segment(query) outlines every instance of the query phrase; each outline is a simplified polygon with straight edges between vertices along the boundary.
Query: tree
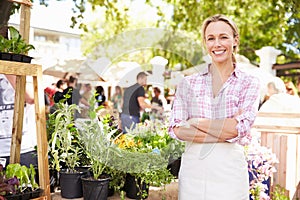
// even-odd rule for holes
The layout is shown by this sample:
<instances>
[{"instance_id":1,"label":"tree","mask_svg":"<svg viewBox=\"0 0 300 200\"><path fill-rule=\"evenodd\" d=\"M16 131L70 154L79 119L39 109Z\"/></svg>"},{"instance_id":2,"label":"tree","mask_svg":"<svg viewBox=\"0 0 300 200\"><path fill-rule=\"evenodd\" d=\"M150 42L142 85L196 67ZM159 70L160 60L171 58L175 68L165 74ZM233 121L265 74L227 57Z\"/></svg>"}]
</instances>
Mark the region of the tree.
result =
<instances>
[{"instance_id":1,"label":"tree","mask_svg":"<svg viewBox=\"0 0 300 200\"><path fill-rule=\"evenodd\" d=\"M241 41L240 50L240 54L244 55L249 58L252 62L258 62L258 58L254 51L264 46L273 46L283 51L284 57L283 62L299 59L300 45L300 12L296 12L300 9L300 2L292 0L229 0L207 1L166 0L164 1L173 7L173 14L170 20L166 17L163 9L160 5L156 5L149 0L145 1L157 10L157 14L162 17L156 24L158 28L164 28L172 30L174 32L183 31L195 36L194 39L199 42L201 39L201 25L204 19L216 13L222 13L232 18L237 24L240 30L240 37ZM127 12L129 8L125 7L120 8L115 1L93 1L87 0L94 6L106 6L106 21L114 24L114 33L118 34L127 29L129 22ZM118 17L111 16L127 16L125 21ZM102 5L98 2L104 3Z\"/></svg>"},{"instance_id":2,"label":"tree","mask_svg":"<svg viewBox=\"0 0 300 200\"><path fill-rule=\"evenodd\" d=\"M175 33L182 32L189 34L196 43L199 43L201 39L200 31L203 20L209 16L218 13L224 14L232 18L237 24L240 30L240 37L241 41L240 54L244 55L249 58L252 62L258 62L258 58L255 54L255 50L259 49L264 46L272 46L283 51L284 57L279 60L283 62L300 59L300 11L300 1L294 0L220 0L216 1L176 0L168 0L154 1L146 0L147 4L157 11L157 15L162 17L155 22L157 28L163 28ZM128 12L130 8L130 2L135 2L132 0L125 1L109 0L73 0L75 5L74 14L72 18L72 27L78 26L88 32L88 26L82 22L87 5L91 5L93 9L102 8L104 13L105 23L110 24L110 29L105 29L106 33L101 33L100 42L115 35L120 34L132 27L132 21L137 19L130 19ZM163 2L172 8L172 15L170 19L165 13L165 8L158 2ZM99 38L95 38L97 39L88 51L92 51L99 43ZM162 49L171 49L165 45L171 45L167 41ZM179 57L166 52L163 54L170 54L172 58ZM47 1L45 0L39 0L44 5ZM93 33L97 34L97 29L92 29ZM192 64L202 61L198 59L198 61Z\"/></svg>"}]
</instances>

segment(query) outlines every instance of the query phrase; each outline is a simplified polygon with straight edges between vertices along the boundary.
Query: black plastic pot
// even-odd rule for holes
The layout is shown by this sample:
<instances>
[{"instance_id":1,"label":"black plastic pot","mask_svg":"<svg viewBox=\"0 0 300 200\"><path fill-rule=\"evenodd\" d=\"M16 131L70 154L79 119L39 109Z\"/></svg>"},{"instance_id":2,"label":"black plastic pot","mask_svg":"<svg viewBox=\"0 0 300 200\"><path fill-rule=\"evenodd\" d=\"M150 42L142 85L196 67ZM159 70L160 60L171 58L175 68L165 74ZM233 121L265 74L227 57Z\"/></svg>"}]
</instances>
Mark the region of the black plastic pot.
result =
<instances>
[{"instance_id":1,"label":"black plastic pot","mask_svg":"<svg viewBox=\"0 0 300 200\"><path fill-rule=\"evenodd\" d=\"M22 196L21 194L12 194L5 196L5 199L8 200L19 200L23 197Z\"/></svg>"},{"instance_id":2,"label":"black plastic pot","mask_svg":"<svg viewBox=\"0 0 300 200\"><path fill-rule=\"evenodd\" d=\"M1 52L0 55L1 60L11 61L12 59L12 54L8 53L5 53Z\"/></svg>"},{"instance_id":3,"label":"black plastic pot","mask_svg":"<svg viewBox=\"0 0 300 200\"><path fill-rule=\"evenodd\" d=\"M130 198L131 199L136 199L138 200L145 199L148 197L149 193L149 185L145 183L138 179L137 182L135 177L127 173L125 183L125 187L126 197Z\"/></svg>"},{"instance_id":4,"label":"black plastic pot","mask_svg":"<svg viewBox=\"0 0 300 200\"><path fill-rule=\"evenodd\" d=\"M179 158L175 160L170 160L168 165L167 167L172 175L176 177L177 179L178 177L178 176L181 164L181 158Z\"/></svg>"},{"instance_id":5,"label":"black plastic pot","mask_svg":"<svg viewBox=\"0 0 300 200\"><path fill-rule=\"evenodd\" d=\"M24 55L18 54L12 54L12 61L21 62L22 62L22 56Z\"/></svg>"},{"instance_id":6,"label":"black plastic pot","mask_svg":"<svg viewBox=\"0 0 300 200\"><path fill-rule=\"evenodd\" d=\"M31 61L33 58L29 56L21 54L8 53L0 52L0 59L2 60L11 61L18 62L31 63Z\"/></svg>"},{"instance_id":7,"label":"black plastic pot","mask_svg":"<svg viewBox=\"0 0 300 200\"><path fill-rule=\"evenodd\" d=\"M31 60L34 58L26 55L22 55L22 62L27 63L31 63Z\"/></svg>"},{"instance_id":8,"label":"black plastic pot","mask_svg":"<svg viewBox=\"0 0 300 200\"><path fill-rule=\"evenodd\" d=\"M85 176L80 179L82 179L83 195L83 199L86 200L107 200L108 194L108 189L110 177L98 179L97 180L92 178L92 176Z\"/></svg>"},{"instance_id":9,"label":"black plastic pot","mask_svg":"<svg viewBox=\"0 0 300 200\"><path fill-rule=\"evenodd\" d=\"M29 194L31 194L30 199L32 199L40 197L41 193L42 195L43 190L41 189L37 189L33 191Z\"/></svg>"},{"instance_id":10,"label":"black plastic pot","mask_svg":"<svg viewBox=\"0 0 300 200\"><path fill-rule=\"evenodd\" d=\"M43 190L42 189L38 189L34 191L28 191L21 193L15 194L11 194L4 196L6 200L29 200L34 198L38 198L41 194Z\"/></svg>"},{"instance_id":11,"label":"black plastic pot","mask_svg":"<svg viewBox=\"0 0 300 200\"><path fill-rule=\"evenodd\" d=\"M72 199L73 198L79 198L83 196L82 185L81 177L85 176L88 172L87 170L79 171L79 170L75 172L72 173L65 170L61 170L59 173L60 186L61 190L61 196L64 198Z\"/></svg>"}]
</instances>

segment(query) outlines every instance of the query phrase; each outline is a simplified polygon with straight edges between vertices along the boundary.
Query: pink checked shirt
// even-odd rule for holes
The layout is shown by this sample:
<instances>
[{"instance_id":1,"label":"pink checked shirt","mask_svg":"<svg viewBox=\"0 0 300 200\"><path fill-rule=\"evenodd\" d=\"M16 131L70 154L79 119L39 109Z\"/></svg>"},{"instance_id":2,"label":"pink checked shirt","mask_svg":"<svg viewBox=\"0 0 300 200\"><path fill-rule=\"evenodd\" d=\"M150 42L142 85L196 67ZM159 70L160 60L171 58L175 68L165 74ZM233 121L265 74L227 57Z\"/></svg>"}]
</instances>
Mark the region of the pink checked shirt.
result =
<instances>
[{"instance_id":1,"label":"pink checked shirt","mask_svg":"<svg viewBox=\"0 0 300 200\"><path fill-rule=\"evenodd\" d=\"M184 78L179 84L177 88L170 120L169 133L171 137L176 138L176 136L173 131L173 127L178 126L191 118L200 118L217 119L232 118L239 110L243 111L241 115L235 117L238 122L236 128L238 131L238 136L228 141L229 142L236 142L241 145L245 145L249 144L251 140L250 129L255 119L258 108L259 98L259 80L252 76L241 71L236 67L234 71L229 78L223 85L217 96L213 98L212 83L212 75L207 68L201 72Z\"/></svg>"}]
</instances>

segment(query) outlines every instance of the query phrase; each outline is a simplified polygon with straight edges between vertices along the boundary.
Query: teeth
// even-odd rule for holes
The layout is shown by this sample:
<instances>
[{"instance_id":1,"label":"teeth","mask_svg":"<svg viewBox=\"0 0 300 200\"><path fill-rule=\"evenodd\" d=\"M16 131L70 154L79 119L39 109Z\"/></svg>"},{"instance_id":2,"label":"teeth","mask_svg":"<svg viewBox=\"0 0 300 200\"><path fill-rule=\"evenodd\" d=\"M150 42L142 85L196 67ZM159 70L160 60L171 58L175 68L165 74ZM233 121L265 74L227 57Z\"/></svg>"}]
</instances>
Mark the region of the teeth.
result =
<instances>
[{"instance_id":1,"label":"teeth","mask_svg":"<svg viewBox=\"0 0 300 200\"><path fill-rule=\"evenodd\" d=\"M226 52L223 50L221 51L214 51L214 53L218 55L224 53L222 52Z\"/></svg>"}]
</instances>

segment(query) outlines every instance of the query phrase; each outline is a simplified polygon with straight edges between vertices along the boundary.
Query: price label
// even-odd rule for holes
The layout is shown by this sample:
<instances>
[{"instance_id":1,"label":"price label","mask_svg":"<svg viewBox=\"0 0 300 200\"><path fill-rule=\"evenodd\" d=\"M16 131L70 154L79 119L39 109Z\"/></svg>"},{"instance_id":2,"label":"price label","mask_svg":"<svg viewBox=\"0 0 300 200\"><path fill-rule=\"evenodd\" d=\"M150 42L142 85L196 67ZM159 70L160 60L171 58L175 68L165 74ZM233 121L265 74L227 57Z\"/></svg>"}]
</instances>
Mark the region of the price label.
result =
<instances>
[{"instance_id":1,"label":"price label","mask_svg":"<svg viewBox=\"0 0 300 200\"><path fill-rule=\"evenodd\" d=\"M4 158L0 158L0 164L4 165L2 166L5 167L6 165L6 159Z\"/></svg>"}]
</instances>

